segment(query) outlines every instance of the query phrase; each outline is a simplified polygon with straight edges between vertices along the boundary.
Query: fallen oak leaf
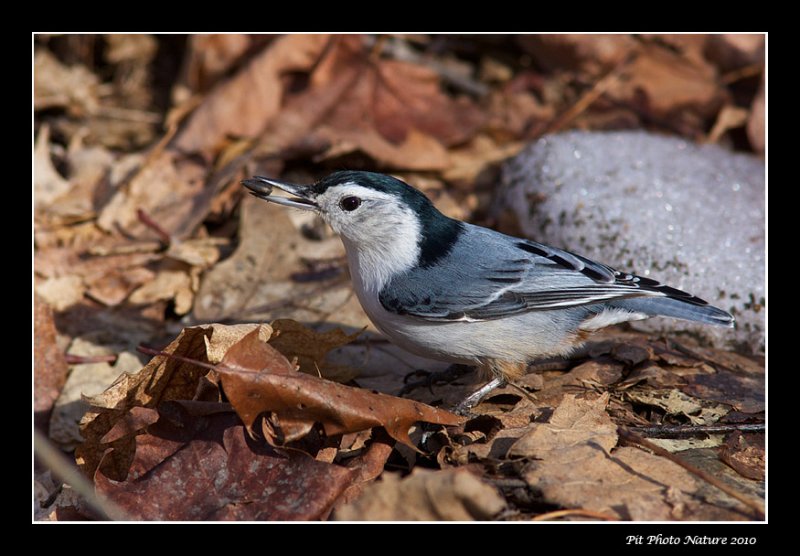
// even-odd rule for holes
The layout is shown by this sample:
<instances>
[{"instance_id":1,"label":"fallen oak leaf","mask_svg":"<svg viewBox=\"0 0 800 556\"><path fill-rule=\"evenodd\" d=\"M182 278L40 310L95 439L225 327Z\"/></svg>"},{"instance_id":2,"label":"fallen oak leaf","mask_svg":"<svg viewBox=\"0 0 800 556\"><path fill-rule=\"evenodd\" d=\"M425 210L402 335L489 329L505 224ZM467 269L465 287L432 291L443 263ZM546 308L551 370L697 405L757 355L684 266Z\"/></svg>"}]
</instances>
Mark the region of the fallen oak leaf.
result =
<instances>
[{"instance_id":1,"label":"fallen oak leaf","mask_svg":"<svg viewBox=\"0 0 800 556\"><path fill-rule=\"evenodd\" d=\"M327 436L359 431L375 427L383 427L393 439L417 450L408 435L409 428L417 421L453 426L463 420L453 413L417 402L343 385L303 373L266 372L256 355L259 351L266 358L274 358L275 348L258 340L257 331L252 331L232 348L215 371L219 376L224 392L251 434L257 418L264 413L271 413L270 423L285 433L287 424L290 431L306 433L315 422L320 422ZM256 369L244 370L252 361L256 361ZM295 440L295 435L284 435L283 441ZM266 439L273 444L277 439L277 435Z\"/></svg>"},{"instance_id":2,"label":"fallen oak leaf","mask_svg":"<svg viewBox=\"0 0 800 556\"><path fill-rule=\"evenodd\" d=\"M266 440L274 446L297 440L309 432L319 422L327 436L355 432L382 426L393 439L417 450L407 432L415 422L421 421L444 425L457 425L464 419L450 412L414 401L343 385L311 375L294 372L290 363L271 346L259 340L259 330L255 329L230 348L220 364L216 366L173 354L144 349L146 353L165 356L213 370L219 378L226 396L252 436L254 424L261 414L269 414L266 425L262 429Z\"/></svg>"}]
</instances>

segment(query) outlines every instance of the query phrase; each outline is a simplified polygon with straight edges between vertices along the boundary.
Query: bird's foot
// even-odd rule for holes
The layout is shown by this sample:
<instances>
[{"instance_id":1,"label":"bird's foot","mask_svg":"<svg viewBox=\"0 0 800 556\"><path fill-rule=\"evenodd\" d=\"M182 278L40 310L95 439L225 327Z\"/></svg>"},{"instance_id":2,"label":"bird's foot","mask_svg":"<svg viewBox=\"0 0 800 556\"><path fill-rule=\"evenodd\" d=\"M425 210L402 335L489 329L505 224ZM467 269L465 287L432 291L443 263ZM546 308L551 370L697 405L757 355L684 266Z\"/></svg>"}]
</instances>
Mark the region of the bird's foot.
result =
<instances>
[{"instance_id":1,"label":"bird's foot","mask_svg":"<svg viewBox=\"0 0 800 556\"><path fill-rule=\"evenodd\" d=\"M449 384L460 378L471 371L472 367L465 365L457 364L453 364L443 371L433 372L421 370L417 370L405 375L404 380L405 384L398 394L401 398L416 389L422 387L426 387L432 392L433 385ZM422 380L409 382L409 379L415 376L425 376Z\"/></svg>"},{"instance_id":2,"label":"bird's foot","mask_svg":"<svg viewBox=\"0 0 800 556\"><path fill-rule=\"evenodd\" d=\"M501 378L495 378L468 396L454 407L451 411L457 415L466 416L472 416L471 410L490 394L494 390L507 384L506 380Z\"/></svg>"}]
</instances>

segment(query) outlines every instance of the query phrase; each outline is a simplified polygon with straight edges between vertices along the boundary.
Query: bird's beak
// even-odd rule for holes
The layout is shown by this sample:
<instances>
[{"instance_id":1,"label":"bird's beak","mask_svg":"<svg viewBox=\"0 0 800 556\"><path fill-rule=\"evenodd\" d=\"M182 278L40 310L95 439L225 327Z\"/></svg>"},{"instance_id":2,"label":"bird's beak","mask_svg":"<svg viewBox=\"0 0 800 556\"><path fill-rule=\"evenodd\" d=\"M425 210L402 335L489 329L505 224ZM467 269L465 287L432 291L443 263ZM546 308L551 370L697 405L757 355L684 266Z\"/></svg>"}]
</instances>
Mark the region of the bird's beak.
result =
<instances>
[{"instance_id":1,"label":"bird's beak","mask_svg":"<svg viewBox=\"0 0 800 556\"><path fill-rule=\"evenodd\" d=\"M310 198L313 192L311 185L298 185L259 176L254 176L253 178L244 180L241 183L250 190L251 194L266 201L285 206L306 210L318 210L319 206ZM280 196L273 196L272 193L273 188L277 188L290 194L297 198L291 198Z\"/></svg>"}]
</instances>

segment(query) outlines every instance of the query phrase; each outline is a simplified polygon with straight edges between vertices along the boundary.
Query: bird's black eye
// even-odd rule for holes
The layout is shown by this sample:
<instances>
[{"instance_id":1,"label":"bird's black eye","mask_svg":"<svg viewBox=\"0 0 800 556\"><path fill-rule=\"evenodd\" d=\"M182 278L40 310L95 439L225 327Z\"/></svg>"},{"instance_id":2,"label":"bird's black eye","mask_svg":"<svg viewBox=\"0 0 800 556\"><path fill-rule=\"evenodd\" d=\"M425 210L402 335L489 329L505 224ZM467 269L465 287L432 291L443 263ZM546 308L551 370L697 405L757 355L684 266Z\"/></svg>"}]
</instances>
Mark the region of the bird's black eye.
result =
<instances>
[{"instance_id":1,"label":"bird's black eye","mask_svg":"<svg viewBox=\"0 0 800 556\"><path fill-rule=\"evenodd\" d=\"M357 197L353 196L343 197L340 202L340 206L343 210L348 211L354 211L359 207L361 203L361 199Z\"/></svg>"}]
</instances>

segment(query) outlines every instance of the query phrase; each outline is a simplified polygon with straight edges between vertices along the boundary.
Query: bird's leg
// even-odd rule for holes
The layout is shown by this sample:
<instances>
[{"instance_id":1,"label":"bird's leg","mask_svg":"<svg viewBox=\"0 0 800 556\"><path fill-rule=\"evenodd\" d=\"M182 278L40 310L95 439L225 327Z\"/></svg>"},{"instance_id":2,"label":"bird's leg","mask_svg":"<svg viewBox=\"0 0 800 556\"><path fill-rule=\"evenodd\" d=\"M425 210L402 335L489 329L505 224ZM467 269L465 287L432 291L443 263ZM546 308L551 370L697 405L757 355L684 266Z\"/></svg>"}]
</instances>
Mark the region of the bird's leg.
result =
<instances>
[{"instance_id":1,"label":"bird's leg","mask_svg":"<svg viewBox=\"0 0 800 556\"><path fill-rule=\"evenodd\" d=\"M511 383L524 375L527 366L523 363L510 362L495 360L485 360L480 366L481 370L489 372L494 378L479 389L468 396L453 408L453 412L460 415L465 415L469 414L471 409L477 405L484 399L494 390L507 384Z\"/></svg>"},{"instance_id":2,"label":"bird's leg","mask_svg":"<svg viewBox=\"0 0 800 556\"><path fill-rule=\"evenodd\" d=\"M405 384L398 394L401 397L420 387L426 387L431 391L434 384L448 384L453 382L471 371L472 367L460 364L454 364L442 371L436 372L422 371L418 370L408 374L404 379ZM411 376L424 374L425 378L421 380L413 382L407 382Z\"/></svg>"},{"instance_id":3,"label":"bird's leg","mask_svg":"<svg viewBox=\"0 0 800 556\"><path fill-rule=\"evenodd\" d=\"M496 388L504 386L507 381L503 378L496 377L486 384L468 396L454 407L452 412L458 415L469 415L471 409L477 405Z\"/></svg>"}]
</instances>

